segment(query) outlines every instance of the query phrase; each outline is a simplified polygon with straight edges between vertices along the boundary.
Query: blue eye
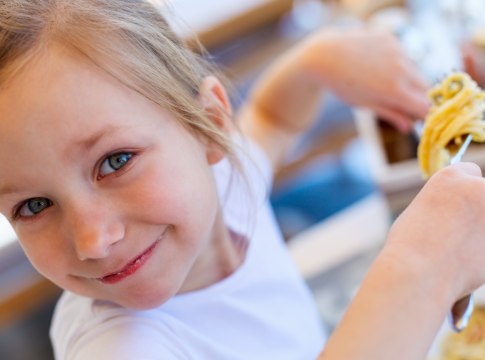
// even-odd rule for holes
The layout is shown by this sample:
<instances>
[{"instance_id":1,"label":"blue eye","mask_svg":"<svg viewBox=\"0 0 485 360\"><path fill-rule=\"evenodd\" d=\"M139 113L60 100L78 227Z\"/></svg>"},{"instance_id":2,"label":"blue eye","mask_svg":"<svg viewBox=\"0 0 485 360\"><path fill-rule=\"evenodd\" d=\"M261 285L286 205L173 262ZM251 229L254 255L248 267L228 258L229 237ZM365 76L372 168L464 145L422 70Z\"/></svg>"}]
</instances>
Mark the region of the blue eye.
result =
<instances>
[{"instance_id":1,"label":"blue eye","mask_svg":"<svg viewBox=\"0 0 485 360\"><path fill-rule=\"evenodd\" d=\"M15 215L22 217L30 217L34 216L38 214L47 208L53 205L52 201L46 198L33 198L24 202L18 210Z\"/></svg>"},{"instance_id":2,"label":"blue eye","mask_svg":"<svg viewBox=\"0 0 485 360\"><path fill-rule=\"evenodd\" d=\"M129 152L122 152L114 154L107 157L102 163L100 167L99 174L102 177L115 172L119 170L125 166L130 160L133 156L133 153Z\"/></svg>"}]
</instances>

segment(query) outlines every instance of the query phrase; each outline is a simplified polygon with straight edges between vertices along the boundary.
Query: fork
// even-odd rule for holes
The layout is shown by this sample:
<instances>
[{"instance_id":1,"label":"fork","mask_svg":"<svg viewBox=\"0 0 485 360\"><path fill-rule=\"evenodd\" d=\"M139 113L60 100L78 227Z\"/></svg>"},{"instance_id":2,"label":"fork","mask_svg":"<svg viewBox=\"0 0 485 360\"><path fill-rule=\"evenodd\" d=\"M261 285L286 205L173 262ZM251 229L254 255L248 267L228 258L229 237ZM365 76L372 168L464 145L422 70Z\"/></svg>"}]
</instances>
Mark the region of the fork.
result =
<instances>
[{"instance_id":1,"label":"fork","mask_svg":"<svg viewBox=\"0 0 485 360\"><path fill-rule=\"evenodd\" d=\"M461 160L472 140L472 135L470 134L468 134L463 143L460 147L456 154L451 158L449 164L454 164L461 161Z\"/></svg>"},{"instance_id":2,"label":"fork","mask_svg":"<svg viewBox=\"0 0 485 360\"><path fill-rule=\"evenodd\" d=\"M454 303L449 314L449 322L452 328L456 332L460 332L464 330L468 324L474 308L473 294L469 294ZM472 140L472 135L468 134L465 140L457 152L450 160L449 165L454 164L460 162L468 147Z\"/></svg>"}]
</instances>

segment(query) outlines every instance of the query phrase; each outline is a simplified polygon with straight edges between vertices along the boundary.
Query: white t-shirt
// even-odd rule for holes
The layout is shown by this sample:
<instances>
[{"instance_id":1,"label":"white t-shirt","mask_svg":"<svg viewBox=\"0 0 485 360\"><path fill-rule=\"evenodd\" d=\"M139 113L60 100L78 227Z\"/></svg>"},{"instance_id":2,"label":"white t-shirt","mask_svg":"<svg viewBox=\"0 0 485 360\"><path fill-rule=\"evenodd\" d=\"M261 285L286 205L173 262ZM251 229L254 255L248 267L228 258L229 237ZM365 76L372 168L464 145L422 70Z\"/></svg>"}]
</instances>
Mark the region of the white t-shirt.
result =
<instances>
[{"instance_id":1,"label":"white t-shirt","mask_svg":"<svg viewBox=\"0 0 485 360\"><path fill-rule=\"evenodd\" d=\"M62 360L127 359L133 360L154 359L264 360L275 359L301 360L315 359L323 347L325 336L312 296L295 267L287 251L269 205L267 195L271 178L271 166L262 151L248 141L243 152L252 156L240 155L246 177L251 184L251 192L240 176L229 176L234 172L229 162L225 161L213 167L227 224L233 231L247 235L250 242L244 262L233 274L223 280L204 289L175 296L160 307L146 311L128 310L110 302L95 300L65 292L57 304L51 328L51 335L56 359Z\"/></svg>"}]
</instances>

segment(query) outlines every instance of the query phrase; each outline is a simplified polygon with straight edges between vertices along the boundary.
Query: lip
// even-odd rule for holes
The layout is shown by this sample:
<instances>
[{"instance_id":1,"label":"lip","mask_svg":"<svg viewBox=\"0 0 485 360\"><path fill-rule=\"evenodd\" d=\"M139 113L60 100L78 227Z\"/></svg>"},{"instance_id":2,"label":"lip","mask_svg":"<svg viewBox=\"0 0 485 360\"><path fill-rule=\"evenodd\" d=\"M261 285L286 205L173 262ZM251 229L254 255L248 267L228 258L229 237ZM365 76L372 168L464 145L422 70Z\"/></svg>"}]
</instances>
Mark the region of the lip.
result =
<instances>
[{"instance_id":1,"label":"lip","mask_svg":"<svg viewBox=\"0 0 485 360\"><path fill-rule=\"evenodd\" d=\"M134 258L126 265L121 269L96 279L102 283L107 284L114 284L119 282L123 280L137 272L150 258L161 239L161 236L148 248L140 254Z\"/></svg>"}]
</instances>

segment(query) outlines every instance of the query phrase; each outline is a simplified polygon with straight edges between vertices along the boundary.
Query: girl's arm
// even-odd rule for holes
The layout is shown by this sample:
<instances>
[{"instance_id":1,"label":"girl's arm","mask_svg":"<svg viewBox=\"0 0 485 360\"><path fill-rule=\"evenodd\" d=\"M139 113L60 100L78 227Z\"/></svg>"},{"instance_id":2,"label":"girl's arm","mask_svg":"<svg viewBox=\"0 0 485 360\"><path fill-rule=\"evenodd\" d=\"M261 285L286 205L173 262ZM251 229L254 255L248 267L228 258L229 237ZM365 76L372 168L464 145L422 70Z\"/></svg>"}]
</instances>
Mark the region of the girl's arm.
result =
<instances>
[{"instance_id":1,"label":"girl's arm","mask_svg":"<svg viewBox=\"0 0 485 360\"><path fill-rule=\"evenodd\" d=\"M361 360L365 359L374 360L404 359L409 360L423 360L448 311L451 307L452 300L451 291L432 263L405 251L398 252L393 249L386 249L380 255L371 268L359 291L340 324L333 333L318 360Z\"/></svg>"},{"instance_id":2,"label":"girl's arm","mask_svg":"<svg viewBox=\"0 0 485 360\"><path fill-rule=\"evenodd\" d=\"M359 28L355 29L322 30L313 34L295 46L275 61L257 82L245 105L240 112L241 128L267 151L276 166L296 136L309 128L316 118L324 91L331 90L349 104L369 107L403 130L409 130L412 119L424 117L428 108L426 93L427 86L419 74L417 68L405 55L397 40L389 34Z\"/></svg>"},{"instance_id":3,"label":"girl's arm","mask_svg":"<svg viewBox=\"0 0 485 360\"><path fill-rule=\"evenodd\" d=\"M432 341L453 303L485 282L485 242L482 237L485 232L485 181L478 166L468 163L461 163L446 168L432 177L412 203L401 215L392 227L385 247L371 268L357 295L320 356L319 360L359 360L363 359L382 360L394 359L421 360L425 358Z\"/></svg>"}]
</instances>

